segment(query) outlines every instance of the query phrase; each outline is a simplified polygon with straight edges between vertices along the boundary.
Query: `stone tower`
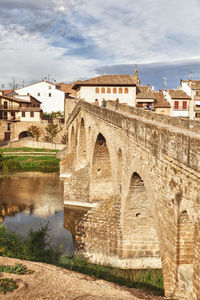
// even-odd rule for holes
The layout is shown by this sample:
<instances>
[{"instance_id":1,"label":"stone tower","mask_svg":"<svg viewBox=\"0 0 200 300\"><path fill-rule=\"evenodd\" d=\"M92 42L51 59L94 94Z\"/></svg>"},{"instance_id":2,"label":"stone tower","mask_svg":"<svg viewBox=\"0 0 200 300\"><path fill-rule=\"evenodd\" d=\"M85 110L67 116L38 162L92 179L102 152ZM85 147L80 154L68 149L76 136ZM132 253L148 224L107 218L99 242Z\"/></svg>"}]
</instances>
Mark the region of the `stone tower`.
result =
<instances>
[{"instance_id":1,"label":"stone tower","mask_svg":"<svg viewBox=\"0 0 200 300\"><path fill-rule=\"evenodd\" d=\"M140 78L139 80L137 65L134 70L134 73L133 78L135 79L136 85L138 85L139 87L140 83Z\"/></svg>"}]
</instances>

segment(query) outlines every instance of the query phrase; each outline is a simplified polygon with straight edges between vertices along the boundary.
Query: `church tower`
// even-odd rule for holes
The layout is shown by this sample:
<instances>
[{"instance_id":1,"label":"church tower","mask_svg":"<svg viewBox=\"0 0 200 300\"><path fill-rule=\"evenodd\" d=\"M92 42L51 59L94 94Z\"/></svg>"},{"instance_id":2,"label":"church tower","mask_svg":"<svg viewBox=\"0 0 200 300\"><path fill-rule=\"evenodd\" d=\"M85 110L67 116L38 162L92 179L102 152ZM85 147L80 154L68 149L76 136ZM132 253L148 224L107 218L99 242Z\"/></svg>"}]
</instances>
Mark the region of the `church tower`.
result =
<instances>
[{"instance_id":1,"label":"church tower","mask_svg":"<svg viewBox=\"0 0 200 300\"><path fill-rule=\"evenodd\" d=\"M137 65L136 66L134 70L134 74L133 77L136 83L136 85L138 85L139 87L140 83L140 79L139 79Z\"/></svg>"}]
</instances>

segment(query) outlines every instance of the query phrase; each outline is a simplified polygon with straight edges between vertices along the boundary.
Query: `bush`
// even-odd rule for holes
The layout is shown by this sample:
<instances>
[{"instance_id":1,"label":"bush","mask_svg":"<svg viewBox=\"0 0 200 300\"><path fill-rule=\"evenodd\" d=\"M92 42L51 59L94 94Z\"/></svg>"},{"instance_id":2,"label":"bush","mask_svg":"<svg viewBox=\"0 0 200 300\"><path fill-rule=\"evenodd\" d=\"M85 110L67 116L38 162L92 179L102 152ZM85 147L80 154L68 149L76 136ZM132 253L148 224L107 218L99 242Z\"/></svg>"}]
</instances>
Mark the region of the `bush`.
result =
<instances>
[{"instance_id":1,"label":"bush","mask_svg":"<svg viewBox=\"0 0 200 300\"><path fill-rule=\"evenodd\" d=\"M48 239L48 223L46 226L42 227L37 231L30 231L27 237L28 238L24 238L20 235L14 232L8 230L5 225L0 225L0 253L2 256L6 256L10 257L23 259L33 261L38 261L53 264L58 264L60 255L61 256L62 252L60 248L52 248Z\"/></svg>"}]
</instances>

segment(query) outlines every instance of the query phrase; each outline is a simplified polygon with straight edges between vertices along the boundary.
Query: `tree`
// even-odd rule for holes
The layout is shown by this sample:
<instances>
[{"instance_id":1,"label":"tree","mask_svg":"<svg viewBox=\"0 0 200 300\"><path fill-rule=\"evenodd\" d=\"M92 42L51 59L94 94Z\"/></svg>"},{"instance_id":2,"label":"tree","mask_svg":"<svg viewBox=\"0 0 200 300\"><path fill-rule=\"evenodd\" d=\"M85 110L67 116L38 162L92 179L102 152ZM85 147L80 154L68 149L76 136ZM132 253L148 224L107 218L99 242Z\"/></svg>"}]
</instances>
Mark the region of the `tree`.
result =
<instances>
[{"instance_id":1,"label":"tree","mask_svg":"<svg viewBox=\"0 0 200 300\"><path fill-rule=\"evenodd\" d=\"M48 124L48 125L45 129L47 133L46 137L45 135L45 140L49 142L53 142L56 136L62 129L58 124Z\"/></svg>"},{"instance_id":2,"label":"tree","mask_svg":"<svg viewBox=\"0 0 200 300\"><path fill-rule=\"evenodd\" d=\"M41 132L40 128L34 125L31 125L28 129L28 131L32 134L33 138L37 140L37 142L41 134Z\"/></svg>"}]
</instances>

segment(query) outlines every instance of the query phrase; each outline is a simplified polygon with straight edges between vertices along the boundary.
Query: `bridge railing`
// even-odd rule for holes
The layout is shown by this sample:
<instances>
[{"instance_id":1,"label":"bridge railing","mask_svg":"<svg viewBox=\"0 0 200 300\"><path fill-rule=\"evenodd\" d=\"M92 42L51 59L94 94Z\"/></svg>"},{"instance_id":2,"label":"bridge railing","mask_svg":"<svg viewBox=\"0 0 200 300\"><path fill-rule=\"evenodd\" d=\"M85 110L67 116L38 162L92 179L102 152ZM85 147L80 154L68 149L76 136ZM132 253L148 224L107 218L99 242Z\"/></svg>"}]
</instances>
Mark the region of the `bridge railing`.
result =
<instances>
[{"instance_id":1,"label":"bridge railing","mask_svg":"<svg viewBox=\"0 0 200 300\"><path fill-rule=\"evenodd\" d=\"M147 111L143 109L126 105L127 104L119 104L117 110L123 113L125 113L129 115L137 115L144 118L164 124L171 125L181 128L188 129L194 132L199 133L200 133L200 121L194 120L190 120L185 118L177 117L170 116L156 113L151 111ZM107 108L111 109L115 109L115 102L111 100L107 100Z\"/></svg>"}]
</instances>

